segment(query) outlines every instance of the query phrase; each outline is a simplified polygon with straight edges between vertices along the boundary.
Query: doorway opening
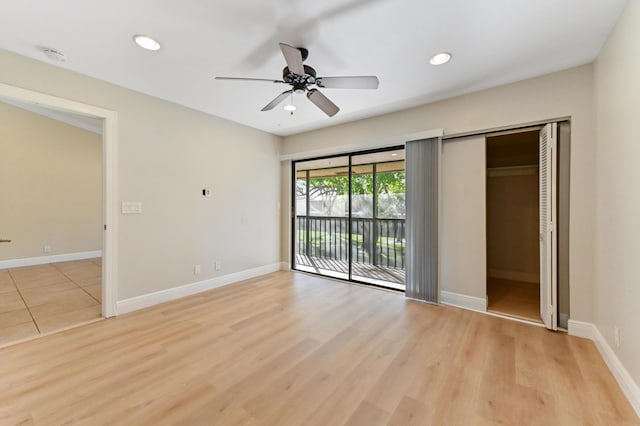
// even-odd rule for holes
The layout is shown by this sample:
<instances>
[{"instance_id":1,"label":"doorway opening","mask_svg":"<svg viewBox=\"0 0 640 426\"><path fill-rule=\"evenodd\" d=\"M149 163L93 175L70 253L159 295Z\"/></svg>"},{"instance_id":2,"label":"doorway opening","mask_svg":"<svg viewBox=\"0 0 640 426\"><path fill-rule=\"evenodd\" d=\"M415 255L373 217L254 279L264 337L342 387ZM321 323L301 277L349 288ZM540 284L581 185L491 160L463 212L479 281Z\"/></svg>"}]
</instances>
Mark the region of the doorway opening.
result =
<instances>
[{"instance_id":1,"label":"doorway opening","mask_svg":"<svg viewBox=\"0 0 640 426\"><path fill-rule=\"evenodd\" d=\"M542 322L548 329L567 329L569 316L569 250L570 148L571 142L569 121L560 121L486 136L486 176L487 290L487 311L536 322Z\"/></svg>"},{"instance_id":2,"label":"doorway opening","mask_svg":"<svg viewBox=\"0 0 640 426\"><path fill-rule=\"evenodd\" d=\"M102 220L102 121L96 118L83 117L22 103L0 99L0 182L0 197L3 201L0 216L4 243L0 247L0 278L3 303L0 307L0 343L43 334L101 318L103 225Z\"/></svg>"},{"instance_id":3,"label":"doorway opening","mask_svg":"<svg viewBox=\"0 0 640 426\"><path fill-rule=\"evenodd\" d=\"M115 216L113 208L116 193L115 182L116 113L87 105L7 85L0 84L0 106L5 123L1 157L7 161L2 170L3 175L1 189L5 201L0 212L1 237L5 241L0 247L0 309L0 346L62 330L115 314Z\"/></svg>"},{"instance_id":4,"label":"doorway opening","mask_svg":"<svg viewBox=\"0 0 640 426\"><path fill-rule=\"evenodd\" d=\"M540 212L539 201L540 197L539 182L540 173L539 160L539 129L495 136L486 138L486 156L487 176L486 180L487 212L487 307L489 311L541 323L540 310L540 240L539 236Z\"/></svg>"},{"instance_id":5,"label":"doorway opening","mask_svg":"<svg viewBox=\"0 0 640 426\"><path fill-rule=\"evenodd\" d=\"M293 167L294 212L293 217L293 252L292 261L293 269L366 284L404 291L405 287L405 179L404 146L386 149L294 162Z\"/></svg>"}]
</instances>

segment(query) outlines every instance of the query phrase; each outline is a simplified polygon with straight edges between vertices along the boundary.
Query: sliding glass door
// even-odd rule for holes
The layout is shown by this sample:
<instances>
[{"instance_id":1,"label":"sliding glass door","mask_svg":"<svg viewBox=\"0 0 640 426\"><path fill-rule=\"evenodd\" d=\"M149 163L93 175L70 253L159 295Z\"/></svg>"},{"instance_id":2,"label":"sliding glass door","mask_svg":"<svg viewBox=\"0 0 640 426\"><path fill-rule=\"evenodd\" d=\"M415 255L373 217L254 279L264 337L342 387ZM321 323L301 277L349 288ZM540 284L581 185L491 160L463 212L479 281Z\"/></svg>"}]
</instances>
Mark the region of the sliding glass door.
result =
<instances>
[{"instance_id":1,"label":"sliding glass door","mask_svg":"<svg viewBox=\"0 0 640 426\"><path fill-rule=\"evenodd\" d=\"M349 206L349 157L335 157L334 158L296 163L295 174L295 219L294 223L295 255L293 261L295 269L348 280L349 274L348 224Z\"/></svg>"},{"instance_id":2,"label":"sliding glass door","mask_svg":"<svg viewBox=\"0 0 640 426\"><path fill-rule=\"evenodd\" d=\"M294 227L293 238L294 248L293 269L404 291L405 277L404 267L405 251L405 195L404 148L400 148L303 161L294 163L295 184Z\"/></svg>"}]
</instances>

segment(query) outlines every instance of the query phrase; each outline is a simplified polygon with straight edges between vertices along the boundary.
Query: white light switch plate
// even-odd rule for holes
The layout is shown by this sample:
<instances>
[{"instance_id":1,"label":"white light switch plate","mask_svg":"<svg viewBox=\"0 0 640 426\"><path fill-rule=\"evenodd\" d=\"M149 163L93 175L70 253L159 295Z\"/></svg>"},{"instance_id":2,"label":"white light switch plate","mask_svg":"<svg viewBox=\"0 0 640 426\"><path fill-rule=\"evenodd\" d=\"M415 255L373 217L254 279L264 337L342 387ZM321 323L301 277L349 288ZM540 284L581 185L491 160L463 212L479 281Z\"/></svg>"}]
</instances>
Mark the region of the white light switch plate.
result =
<instances>
[{"instance_id":1,"label":"white light switch plate","mask_svg":"<svg viewBox=\"0 0 640 426\"><path fill-rule=\"evenodd\" d=\"M142 206L141 202L137 201L124 201L126 202L122 202L122 214L141 214L142 212Z\"/></svg>"}]
</instances>

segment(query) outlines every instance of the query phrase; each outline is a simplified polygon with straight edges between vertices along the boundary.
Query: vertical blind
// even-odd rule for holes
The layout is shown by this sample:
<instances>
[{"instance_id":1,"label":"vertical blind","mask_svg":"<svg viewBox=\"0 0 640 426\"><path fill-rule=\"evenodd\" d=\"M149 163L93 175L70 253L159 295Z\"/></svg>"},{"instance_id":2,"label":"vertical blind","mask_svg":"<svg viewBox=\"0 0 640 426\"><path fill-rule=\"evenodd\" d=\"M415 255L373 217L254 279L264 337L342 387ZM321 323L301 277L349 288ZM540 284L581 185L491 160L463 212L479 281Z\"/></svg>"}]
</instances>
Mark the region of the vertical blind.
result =
<instances>
[{"instance_id":1,"label":"vertical blind","mask_svg":"<svg viewBox=\"0 0 640 426\"><path fill-rule=\"evenodd\" d=\"M439 169L441 137L406 142L406 222L407 242L406 265L406 297L434 303L438 303L438 213Z\"/></svg>"}]
</instances>

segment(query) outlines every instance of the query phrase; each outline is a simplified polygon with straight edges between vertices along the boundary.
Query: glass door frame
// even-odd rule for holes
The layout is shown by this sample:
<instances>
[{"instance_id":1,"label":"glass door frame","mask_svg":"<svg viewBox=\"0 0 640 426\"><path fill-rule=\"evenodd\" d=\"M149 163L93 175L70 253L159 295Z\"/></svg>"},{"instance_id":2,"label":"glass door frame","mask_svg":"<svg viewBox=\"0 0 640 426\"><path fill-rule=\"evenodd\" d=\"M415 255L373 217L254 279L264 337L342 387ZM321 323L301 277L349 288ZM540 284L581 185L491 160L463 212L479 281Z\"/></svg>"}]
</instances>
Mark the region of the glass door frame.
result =
<instances>
[{"instance_id":1,"label":"glass door frame","mask_svg":"<svg viewBox=\"0 0 640 426\"><path fill-rule=\"evenodd\" d=\"M290 245L291 269L295 271L307 273L315 275L379 288L391 291L395 291L404 293L405 290L358 280L353 278L352 245L353 240L352 229L352 182L353 178L352 169L352 158L356 156L390 151L405 150L405 144L380 148L358 151L314 157L291 161L291 219L290 224L291 234ZM332 277L320 273L296 269L296 238L297 234L296 225L296 191L297 177L296 164L310 161L337 158L341 157L348 157L348 214L347 219L348 241L347 247L348 265L348 279ZM306 214L309 215L309 180L307 173L306 196ZM374 183L373 192L373 203L375 209L377 196L377 189ZM373 180L376 181L375 171L376 169L375 164L382 164L380 163L374 163L374 173Z\"/></svg>"}]
</instances>

